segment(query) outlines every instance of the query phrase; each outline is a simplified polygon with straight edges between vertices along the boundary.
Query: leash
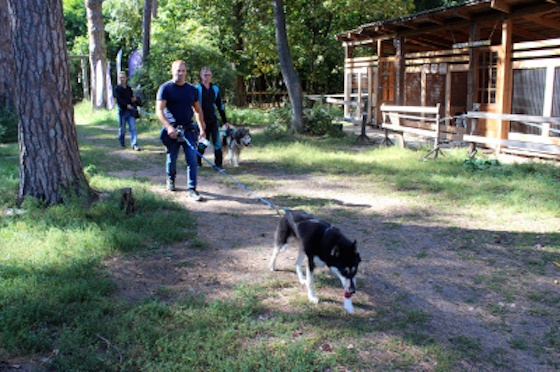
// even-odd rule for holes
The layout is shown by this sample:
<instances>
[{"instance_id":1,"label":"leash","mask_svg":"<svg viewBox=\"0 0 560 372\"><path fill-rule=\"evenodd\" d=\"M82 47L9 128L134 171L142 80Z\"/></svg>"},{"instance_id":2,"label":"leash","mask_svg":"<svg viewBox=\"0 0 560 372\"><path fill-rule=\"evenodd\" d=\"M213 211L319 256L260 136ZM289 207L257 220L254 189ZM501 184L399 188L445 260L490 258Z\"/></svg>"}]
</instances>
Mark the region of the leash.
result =
<instances>
[{"instance_id":1,"label":"leash","mask_svg":"<svg viewBox=\"0 0 560 372\"><path fill-rule=\"evenodd\" d=\"M275 210L278 215L281 216L280 210L288 211L288 208L281 208L262 197L258 195L253 191L230 175L222 168L218 167L206 158L199 152L197 147L193 146L190 141L185 138L187 144L196 154L213 168L219 173L228 178L235 183L241 188L260 201L269 207ZM151 116L157 116L156 114L148 112L142 109L138 108L138 111L143 114Z\"/></svg>"},{"instance_id":2,"label":"leash","mask_svg":"<svg viewBox=\"0 0 560 372\"><path fill-rule=\"evenodd\" d=\"M197 148L192 145L191 142L185 139L188 146L202 159L211 166L219 173L223 175L231 180L244 190L269 207L275 210L278 215L281 216L280 210L286 211L286 208L283 209L260 196L243 184L227 173L224 169L217 166L207 159L199 152Z\"/></svg>"}]
</instances>

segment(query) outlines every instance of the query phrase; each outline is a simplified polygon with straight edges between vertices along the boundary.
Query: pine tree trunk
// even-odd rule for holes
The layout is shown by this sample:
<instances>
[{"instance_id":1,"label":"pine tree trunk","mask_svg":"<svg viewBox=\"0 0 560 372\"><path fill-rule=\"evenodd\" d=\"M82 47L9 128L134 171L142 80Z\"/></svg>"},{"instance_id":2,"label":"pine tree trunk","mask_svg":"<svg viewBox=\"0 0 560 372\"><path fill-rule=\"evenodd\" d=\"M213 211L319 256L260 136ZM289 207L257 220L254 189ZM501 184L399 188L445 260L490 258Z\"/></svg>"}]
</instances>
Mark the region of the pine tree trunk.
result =
<instances>
[{"instance_id":1,"label":"pine tree trunk","mask_svg":"<svg viewBox=\"0 0 560 372\"><path fill-rule=\"evenodd\" d=\"M273 0L274 8L274 18L276 33L276 41L281 70L287 89L292 108L292 128L295 132L302 133L304 128L303 115L303 94L299 77L293 65L291 57L287 38L283 0Z\"/></svg>"},{"instance_id":2,"label":"pine tree trunk","mask_svg":"<svg viewBox=\"0 0 560 372\"><path fill-rule=\"evenodd\" d=\"M107 107L107 89L106 85L107 63L104 27L102 9L102 4L103 0L85 0L87 13L89 44L89 50L91 70L91 95L93 108L103 108Z\"/></svg>"},{"instance_id":3,"label":"pine tree trunk","mask_svg":"<svg viewBox=\"0 0 560 372\"><path fill-rule=\"evenodd\" d=\"M13 100L15 96L14 91L15 75L14 68L13 51L11 43L11 35L8 11L7 0L0 0L0 109L7 106L13 107L14 102Z\"/></svg>"},{"instance_id":4,"label":"pine tree trunk","mask_svg":"<svg viewBox=\"0 0 560 372\"><path fill-rule=\"evenodd\" d=\"M72 92L69 73L62 5L62 0L8 0L16 74L18 78L15 83L16 93L16 109L19 120L20 176L18 199L20 205L25 197L32 196L49 205L63 202L68 195L74 192L79 196L90 196L90 189L83 172L73 114Z\"/></svg>"},{"instance_id":5,"label":"pine tree trunk","mask_svg":"<svg viewBox=\"0 0 560 372\"><path fill-rule=\"evenodd\" d=\"M151 22L152 14L152 0L144 0L143 15L143 22L142 45L142 60L145 61L148 57L150 49Z\"/></svg>"}]
</instances>

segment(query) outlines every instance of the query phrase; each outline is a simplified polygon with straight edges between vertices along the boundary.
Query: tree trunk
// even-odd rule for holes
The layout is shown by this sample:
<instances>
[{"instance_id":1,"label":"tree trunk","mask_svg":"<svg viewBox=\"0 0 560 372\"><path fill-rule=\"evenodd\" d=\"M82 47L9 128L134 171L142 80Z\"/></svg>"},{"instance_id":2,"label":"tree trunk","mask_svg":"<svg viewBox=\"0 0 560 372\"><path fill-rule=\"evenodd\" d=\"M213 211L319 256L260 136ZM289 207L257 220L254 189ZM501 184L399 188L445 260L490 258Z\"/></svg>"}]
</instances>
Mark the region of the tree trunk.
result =
<instances>
[{"instance_id":1,"label":"tree trunk","mask_svg":"<svg viewBox=\"0 0 560 372\"><path fill-rule=\"evenodd\" d=\"M243 26L246 22L243 9L244 5L243 1L239 1L231 5L236 23L236 27L233 28L234 32L234 36L236 39L235 48L238 62L239 56L244 53L244 40L242 34ZM235 93L236 91L236 102L237 106L244 107L247 105L247 99L245 79L241 71L237 70L238 64L234 63L234 69L236 72Z\"/></svg>"},{"instance_id":2,"label":"tree trunk","mask_svg":"<svg viewBox=\"0 0 560 372\"><path fill-rule=\"evenodd\" d=\"M102 108L107 107L107 84L106 86L107 63L103 17L102 10L102 4L103 0L85 0L87 13L89 44L89 48L91 71L91 92L92 104L94 108Z\"/></svg>"},{"instance_id":3,"label":"tree trunk","mask_svg":"<svg viewBox=\"0 0 560 372\"><path fill-rule=\"evenodd\" d=\"M158 17L158 0L152 0L152 7L151 5L152 11L151 18L153 19L157 19Z\"/></svg>"},{"instance_id":4,"label":"tree trunk","mask_svg":"<svg viewBox=\"0 0 560 372\"><path fill-rule=\"evenodd\" d=\"M143 15L143 22L142 45L142 60L145 61L148 57L150 49L150 34L151 28L152 6L152 0L144 0Z\"/></svg>"},{"instance_id":5,"label":"tree trunk","mask_svg":"<svg viewBox=\"0 0 560 372\"><path fill-rule=\"evenodd\" d=\"M90 196L90 189L84 174L80 157L74 118L62 6L62 0L8 0L16 76L15 86L16 94L16 109L19 120L20 180L18 195L19 205L25 197L34 196L48 205L62 202L74 192L79 196Z\"/></svg>"},{"instance_id":6,"label":"tree trunk","mask_svg":"<svg viewBox=\"0 0 560 372\"><path fill-rule=\"evenodd\" d=\"M287 38L283 0L273 0L274 15L274 19L276 35L276 42L280 64L282 75L287 88L292 110L292 130L300 134L304 129L303 114L303 94L299 77L293 65L291 57Z\"/></svg>"},{"instance_id":7,"label":"tree trunk","mask_svg":"<svg viewBox=\"0 0 560 372\"><path fill-rule=\"evenodd\" d=\"M11 39L10 25L8 11L7 0L0 0L0 108L8 106L13 108L15 95L14 88L15 78L13 54Z\"/></svg>"}]
</instances>

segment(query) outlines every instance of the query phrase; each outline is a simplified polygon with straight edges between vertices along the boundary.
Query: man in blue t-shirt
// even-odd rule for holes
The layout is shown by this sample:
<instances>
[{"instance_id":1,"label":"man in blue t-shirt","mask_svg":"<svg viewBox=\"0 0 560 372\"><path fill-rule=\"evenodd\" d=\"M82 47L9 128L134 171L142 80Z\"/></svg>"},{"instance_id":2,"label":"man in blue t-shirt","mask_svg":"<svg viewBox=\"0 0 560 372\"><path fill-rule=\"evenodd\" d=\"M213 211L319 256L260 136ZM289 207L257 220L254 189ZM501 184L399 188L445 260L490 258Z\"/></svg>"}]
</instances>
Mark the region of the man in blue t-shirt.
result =
<instances>
[{"instance_id":1,"label":"man in blue t-shirt","mask_svg":"<svg viewBox=\"0 0 560 372\"><path fill-rule=\"evenodd\" d=\"M157 93L156 113L163 126L160 137L167 150L166 170L167 174L167 188L171 191L175 191L176 164L179 152L182 146L187 166L187 172L188 194L191 199L198 201L203 200L196 189L197 183L197 154L196 150L199 138L205 138L205 125L203 113L198 98L197 90L190 84L185 81L186 75L186 63L180 59L172 63L172 80L161 85ZM199 127L192 122L193 112Z\"/></svg>"}]
</instances>

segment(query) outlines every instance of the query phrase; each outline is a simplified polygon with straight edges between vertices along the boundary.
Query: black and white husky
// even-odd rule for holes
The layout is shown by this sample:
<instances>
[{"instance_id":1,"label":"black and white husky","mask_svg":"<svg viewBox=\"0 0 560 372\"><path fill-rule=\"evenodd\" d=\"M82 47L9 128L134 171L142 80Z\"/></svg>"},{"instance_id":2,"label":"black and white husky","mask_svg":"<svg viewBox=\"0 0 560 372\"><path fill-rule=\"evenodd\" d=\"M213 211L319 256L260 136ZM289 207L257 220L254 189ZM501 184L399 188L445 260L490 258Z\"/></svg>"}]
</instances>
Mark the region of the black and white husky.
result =
<instances>
[{"instance_id":1,"label":"black and white husky","mask_svg":"<svg viewBox=\"0 0 560 372\"><path fill-rule=\"evenodd\" d=\"M270 269L275 271L275 262L278 254L286 249L290 236L299 241L299 252L296 262L296 270L300 283L305 284L307 288L309 301L317 304L319 300L314 291L314 278L313 273L316 266L327 266L341 281L344 291L344 307L350 313L354 312L350 299L351 295L356 292L356 286L355 279L361 259L357 249L356 241L351 241L343 235L341 231L327 222L317 218L312 215L300 210L286 210L286 214L279 220L275 233L274 248L270 262ZM306 278L303 274L301 264L306 257L307 263Z\"/></svg>"},{"instance_id":2,"label":"black and white husky","mask_svg":"<svg viewBox=\"0 0 560 372\"><path fill-rule=\"evenodd\" d=\"M252 140L251 134L249 129L243 128L236 129L231 126L225 130L225 135L223 139L222 147L224 152L227 151L228 154L229 164L235 167L239 167L239 160L240 154L243 148L250 145Z\"/></svg>"}]
</instances>

